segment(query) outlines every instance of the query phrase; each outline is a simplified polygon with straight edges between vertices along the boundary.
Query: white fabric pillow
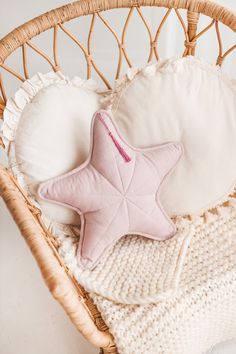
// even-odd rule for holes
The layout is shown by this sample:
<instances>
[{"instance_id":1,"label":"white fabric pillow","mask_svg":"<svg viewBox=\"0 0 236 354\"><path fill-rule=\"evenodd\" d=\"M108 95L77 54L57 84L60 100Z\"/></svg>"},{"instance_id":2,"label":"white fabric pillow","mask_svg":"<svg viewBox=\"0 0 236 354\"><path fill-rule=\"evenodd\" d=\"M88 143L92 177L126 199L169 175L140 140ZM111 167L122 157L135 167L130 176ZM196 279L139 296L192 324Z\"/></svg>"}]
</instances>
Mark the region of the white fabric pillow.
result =
<instances>
[{"instance_id":1,"label":"white fabric pillow","mask_svg":"<svg viewBox=\"0 0 236 354\"><path fill-rule=\"evenodd\" d=\"M44 75L38 74L25 82L12 100L8 101L4 114L3 134L5 144L9 145L12 166L16 174L24 173L24 182L33 196L38 183L66 172L82 163L88 155L90 130L90 122L94 112L99 108L99 96L97 92L97 85L91 80L86 81L76 77L72 81L60 73L51 73ZM38 200L43 211L49 218L58 222L72 224L78 224L79 216L73 211L61 206Z\"/></svg>"},{"instance_id":2,"label":"white fabric pillow","mask_svg":"<svg viewBox=\"0 0 236 354\"><path fill-rule=\"evenodd\" d=\"M164 207L170 215L193 214L198 214L223 202L226 197L232 190L235 184L236 176L236 90L234 82L225 76L219 67L210 65L192 57L178 59L160 60L157 64L149 65L140 71L133 69L117 84L111 95L104 100L104 107L113 111L116 122L128 141L137 147L147 147L169 141L182 141L185 150L184 156L173 172L166 180L162 187L160 198Z\"/></svg>"}]
</instances>

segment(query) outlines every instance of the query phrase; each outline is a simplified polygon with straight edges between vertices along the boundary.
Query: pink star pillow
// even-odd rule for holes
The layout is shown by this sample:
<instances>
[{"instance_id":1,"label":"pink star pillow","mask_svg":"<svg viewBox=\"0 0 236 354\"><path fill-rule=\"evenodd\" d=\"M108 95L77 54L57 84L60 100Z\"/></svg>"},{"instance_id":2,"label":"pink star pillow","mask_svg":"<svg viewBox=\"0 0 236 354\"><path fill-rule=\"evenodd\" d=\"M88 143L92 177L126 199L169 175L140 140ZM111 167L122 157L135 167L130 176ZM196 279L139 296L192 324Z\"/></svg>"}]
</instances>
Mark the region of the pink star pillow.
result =
<instances>
[{"instance_id":1,"label":"pink star pillow","mask_svg":"<svg viewBox=\"0 0 236 354\"><path fill-rule=\"evenodd\" d=\"M146 149L136 149L127 144L119 133L114 123L106 111L99 111L94 114L91 129L91 140L89 157L82 165L65 174L40 184L38 194L42 199L66 206L78 212L81 217L81 235L78 250L78 264L85 269L92 269L107 250L124 235L131 234L138 234L145 237L161 241L166 240L173 236L176 231L174 225L161 206L158 198L160 186L163 180L176 164L182 154L182 145L178 143L168 143Z\"/></svg>"}]
</instances>

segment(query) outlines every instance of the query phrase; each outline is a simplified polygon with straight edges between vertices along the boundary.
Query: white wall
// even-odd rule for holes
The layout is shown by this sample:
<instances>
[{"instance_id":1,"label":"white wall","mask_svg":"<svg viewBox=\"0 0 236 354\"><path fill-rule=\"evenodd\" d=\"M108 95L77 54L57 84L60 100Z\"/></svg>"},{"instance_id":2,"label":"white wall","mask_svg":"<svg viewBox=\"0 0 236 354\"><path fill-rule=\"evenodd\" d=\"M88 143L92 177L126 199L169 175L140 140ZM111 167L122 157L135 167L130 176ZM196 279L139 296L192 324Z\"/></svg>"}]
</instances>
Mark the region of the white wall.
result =
<instances>
[{"instance_id":1,"label":"white wall","mask_svg":"<svg viewBox=\"0 0 236 354\"><path fill-rule=\"evenodd\" d=\"M52 298L42 281L41 276L30 253L1 200L0 203L0 326L0 354L12 354L16 352L20 354L87 354L98 353L97 349L91 347L77 332L60 307ZM30 19L50 9L64 4L65 0L38 1L28 0L0 0L1 17L0 28L0 38L15 27ZM106 37L100 25L97 33L104 36L101 40L97 35L96 40L95 52L99 65L107 67L107 77L112 78L110 61L102 62L103 55L110 56L114 45L110 36ZM130 36L133 40L129 47L137 57L137 63L141 65L146 54L146 50L140 50L140 41L144 40L147 49L148 41L142 29L137 37L138 18L130 28ZM67 46L66 55L63 62L64 71L72 75L78 69L83 75L82 61L78 61L74 48L62 38L63 46ZM181 30L177 24L174 32L167 32L163 38L160 47L164 56L174 54L170 48L179 48L180 41L175 37ZM216 354L231 354L236 353L236 343L230 343L220 346L213 352ZM154 30L158 16L146 9L145 12ZM213 43L213 34L207 37L208 43L207 47L211 49L210 58L217 46ZM86 21L79 28L71 23L71 28L80 32L80 36L84 39L82 26L87 25ZM32 74L39 63L37 57L31 57ZM236 9L235 1L225 0L224 4ZM48 45L48 39L44 36L37 42L41 45ZM230 59L227 68L232 74L236 72ZM10 64L19 68L17 57L10 59ZM116 17L111 13L110 17L118 28L120 24ZM200 46L200 54L206 46L204 42ZM14 84L10 81L10 93L14 88ZM41 62L43 70L48 70Z\"/></svg>"}]
</instances>

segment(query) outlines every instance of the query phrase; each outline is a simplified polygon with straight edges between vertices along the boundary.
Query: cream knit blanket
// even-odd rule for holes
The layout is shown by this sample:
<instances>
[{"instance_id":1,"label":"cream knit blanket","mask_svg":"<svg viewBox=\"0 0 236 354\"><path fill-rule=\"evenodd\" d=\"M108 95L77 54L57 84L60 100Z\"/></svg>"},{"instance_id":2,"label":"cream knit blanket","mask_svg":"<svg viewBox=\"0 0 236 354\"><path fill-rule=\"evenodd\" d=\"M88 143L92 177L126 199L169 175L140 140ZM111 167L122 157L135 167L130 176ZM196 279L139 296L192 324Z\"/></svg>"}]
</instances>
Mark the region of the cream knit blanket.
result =
<instances>
[{"instance_id":1,"label":"cream knit blanket","mask_svg":"<svg viewBox=\"0 0 236 354\"><path fill-rule=\"evenodd\" d=\"M193 229L189 223L180 219L177 223L178 227L178 233L171 239L164 242L158 242L134 235L124 236L110 251L100 262L96 268L92 271L88 270L84 271L78 267L75 255L78 239L78 237L64 237L66 234L65 227L61 237L61 247L60 251L62 256L80 284L84 286L87 291L94 292L116 302L127 304L139 304L154 303L178 292L178 285L181 272L188 245L193 234ZM54 233L58 234L58 230L53 230Z\"/></svg>"},{"instance_id":2,"label":"cream knit blanket","mask_svg":"<svg viewBox=\"0 0 236 354\"><path fill-rule=\"evenodd\" d=\"M214 276L219 276L224 273L236 269L236 199L232 194L225 203L213 210L205 212L202 216L194 217L179 217L174 220L177 226L177 233L172 239L162 242L158 242L137 236L126 236L121 239L100 262L94 270L81 270L77 265L75 256L78 240L78 230L55 224L51 224L51 231L58 235L61 244L60 253L80 284L84 286L86 290L100 295L118 303L127 304L148 304L179 295L185 289L189 289L205 283Z\"/></svg>"},{"instance_id":3,"label":"cream knit blanket","mask_svg":"<svg viewBox=\"0 0 236 354\"><path fill-rule=\"evenodd\" d=\"M57 236L61 243L60 252L68 266L82 285L86 288L97 305L115 338L120 354L202 354L211 346L218 342L236 337L236 200L234 191L226 202L213 210L205 212L202 216L192 218L188 217L175 219L179 231L176 236L165 242L155 242L136 236L125 236L115 245L108 255L103 258L95 270L83 272L77 267L75 255L79 230L53 224L48 225Z\"/></svg>"},{"instance_id":4,"label":"cream knit blanket","mask_svg":"<svg viewBox=\"0 0 236 354\"><path fill-rule=\"evenodd\" d=\"M89 294L97 305L115 338L120 353L125 354L201 354L217 343L236 337L236 207L235 198L228 198L230 200L212 213L207 213L202 217L189 222L194 225L194 233L189 241L189 245L184 258L179 279L179 294L153 304L141 305L127 305L116 303L94 293Z\"/></svg>"},{"instance_id":5,"label":"cream knit blanket","mask_svg":"<svg viewBox=\"0 0 236 354\"><path fill-rule=\"evenodd\" d=\"M83 272L77 267L75 255L79 230L53 224L48 225L57 236L61 243L60 252L66 263L78 280L86 288L97 305L115 338L120 354L202 354L210 347L218 342L236 337L236 200L234 192L226 202L213 210L205 212L202 216L192 218L188 217L175 219L179 231L176 236L166 242L153 242L138 236L125 236L113 248L108 255L103 258L95 270Z\"/></svg>"},{"instance_id":6,"label":"cream knit blanket","mask_svg":"<svg viewBox=\"0 0 236 354\"><path fill-rule=\"evenodd\" d=\"M90 294L93 299L114 336L120 354L203 354L210 348L216 344L236 337L236 270L224 272L219 276L213 276L205 283L194 288L185 289L177 296L155 304L141 305L130 305L118 304L105 298L95 294Z\"/></svg>"}]
</instances>

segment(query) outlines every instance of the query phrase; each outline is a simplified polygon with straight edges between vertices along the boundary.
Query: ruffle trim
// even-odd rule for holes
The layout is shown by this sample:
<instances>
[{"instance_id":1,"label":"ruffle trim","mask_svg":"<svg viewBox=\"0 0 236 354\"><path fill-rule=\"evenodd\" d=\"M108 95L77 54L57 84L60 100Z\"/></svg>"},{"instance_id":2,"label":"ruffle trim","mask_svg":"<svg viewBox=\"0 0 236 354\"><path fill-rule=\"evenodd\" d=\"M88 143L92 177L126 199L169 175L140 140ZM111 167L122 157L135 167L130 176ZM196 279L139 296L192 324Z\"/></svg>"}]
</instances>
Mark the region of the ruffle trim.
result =
<instances>
[{"instance_id":1,"label":"ruffle trim","mask_svg":"<svg viewBox=\"0 0 236 354\"><path fill-rule=\"evenodd\" d=\"M138 74L143 76L148 77L154 76L157 72L165 74L168 73L174 73L181 72L188 65L197 67L210 73L219 76L231 89L236 96L236 80L231 79L227 74L223 72L220 66L213 64L208 63L207 61L201 60L195 57L191 56L187 56L181 58L177 57L173 57L168 59L159 59L157 63L149 63L144 67L140 69L136 67L132 67L128 69L122 78L115 81L115 85L113 90L108 93L105 97L101 98L101 102L105 109L115 109L118 102L120 96Z\"/></svg>"},{"instance_id":2,"label":"ruffle trim","mask_svg":"<svg viewBox=\"0 0 236 354\"><path fill-rule=\"evenodd\" d=\"M183 227L186 225L192 224L196 227L198 227L204 224L208 224L213 223L220 217L230 218L235 212L236 210L236 188L234 188L231 194L227 196L223 202L219 203L216 207L208 209L205 212L194 215L176 216L171 219L176 223L178 222Z\"/></svg>"},{"instance_id":3,"label":"ruffle trim","mask_svg":"<svg viewBox=\"0 0 236 354\"><path fill-rule=\"evenodd\" d=\"M9 150L10 142L14 141L19 121L22 113L27 104L32 101L32 100L40 90L51 85L57 84L74 86L79 88L83 88L94 91L98 92L98 86L96 82L92 79L84 80L78 77L74 77L73 79L70 79L66 76L60 72L50 72L46 74L38 73L31 78L25 81L20 88L15 94L14 97L9 99L3 113L3 121L2 125L0 129L0 136L2 137L7 153Z\"/></svg>"},{"instance_id":4,"label":"ruffle trim","mask_svg":"<svg viewBox=\"0 0 236 354\"><path fill-rule=\"evenodd\" d=\"M93 79L85 80L77 76L76 76L71 79L60 72L50 72L45 74L39 73L36 74L32 77L23 82L23 83L19 89L12 98L8 99L6 106L3 113L3 121L0 127L0 135L4 143L6 152L8 156L8 166L20 184L27 192L31 201L41 210L40 206L35 198L32 194L25 180L24 175L21 171L16 159L15 146L14 142L21 115L27 104L31 102L34 97L39 93L39 91L46 87L57 84L64 85L68 85L93 91L99 93L99 86Z\"/></svg>"}]
</instances>

